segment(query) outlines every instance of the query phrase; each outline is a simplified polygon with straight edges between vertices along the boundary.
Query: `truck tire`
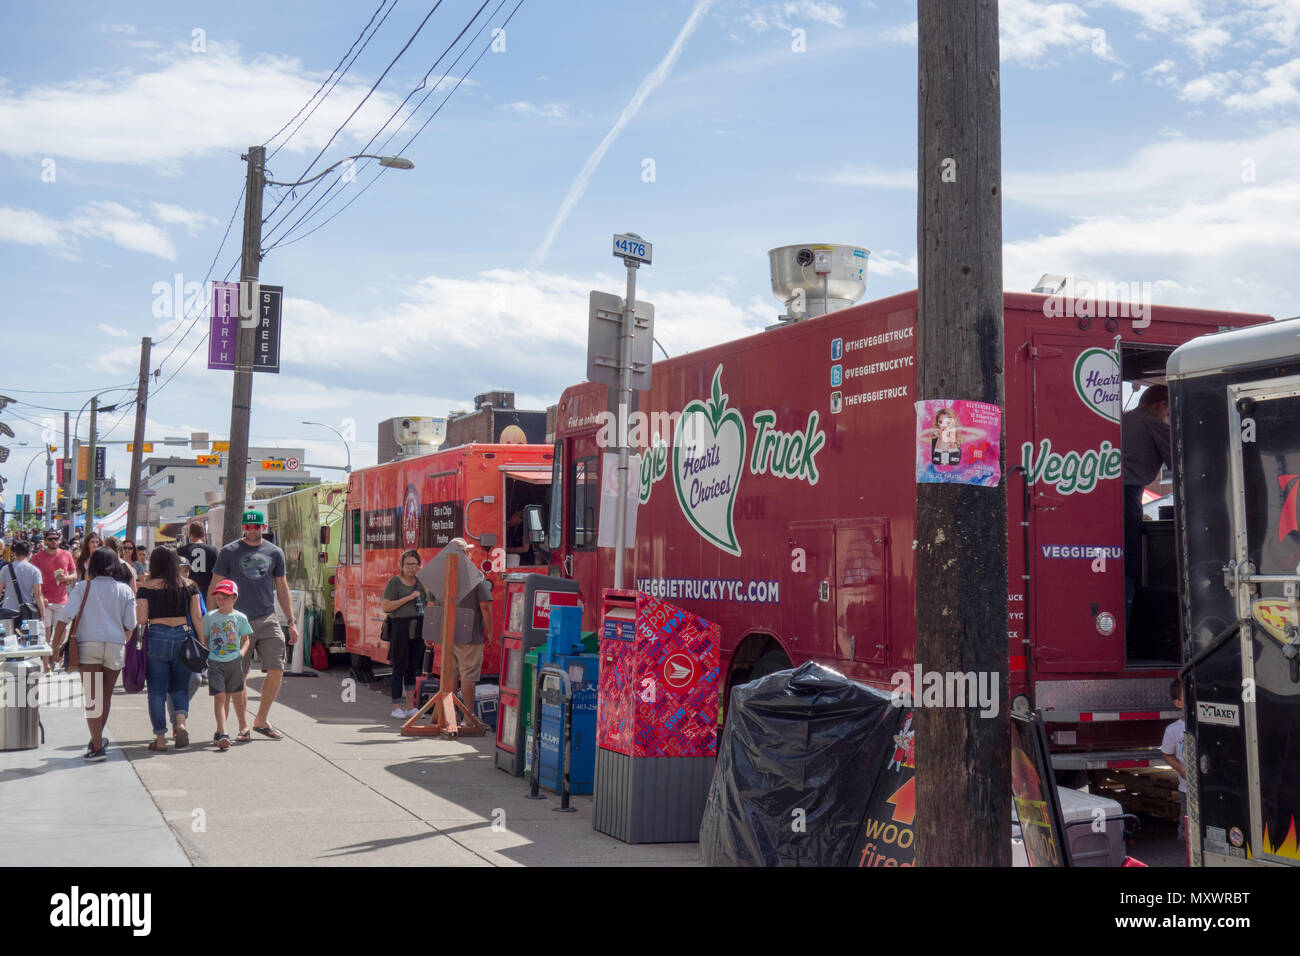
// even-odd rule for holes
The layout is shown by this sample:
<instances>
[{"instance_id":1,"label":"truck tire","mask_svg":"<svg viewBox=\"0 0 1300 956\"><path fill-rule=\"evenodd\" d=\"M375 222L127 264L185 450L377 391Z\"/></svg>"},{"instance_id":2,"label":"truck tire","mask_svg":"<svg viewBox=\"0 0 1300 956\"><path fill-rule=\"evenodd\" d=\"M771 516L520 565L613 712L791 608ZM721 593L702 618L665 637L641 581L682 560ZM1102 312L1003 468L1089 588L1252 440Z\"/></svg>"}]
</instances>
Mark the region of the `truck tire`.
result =
<instances>
[{"instance_id":1,"label":"truck tire","mask_svg":"<svg viewBox=\"0 0 1300 956\"><path fill-rule=\"evenodd\" d=\"M746 682L750 682L769 675L778 671L791 668L792 664L785 652L779 648L775 648L763 654L750 669Z\"/></svg>"}]
</instances>

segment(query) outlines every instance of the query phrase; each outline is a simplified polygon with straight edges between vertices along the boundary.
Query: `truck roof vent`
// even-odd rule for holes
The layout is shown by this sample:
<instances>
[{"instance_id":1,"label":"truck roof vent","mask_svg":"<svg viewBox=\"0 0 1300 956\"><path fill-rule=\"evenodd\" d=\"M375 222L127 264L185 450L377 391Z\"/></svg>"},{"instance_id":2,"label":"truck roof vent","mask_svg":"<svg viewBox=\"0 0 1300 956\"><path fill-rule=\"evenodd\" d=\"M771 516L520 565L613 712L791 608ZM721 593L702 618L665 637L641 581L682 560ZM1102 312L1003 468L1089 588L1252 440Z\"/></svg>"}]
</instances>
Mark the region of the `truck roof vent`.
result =
<instances>
[{"instance_id":1,"label":"truck roof vent","mask_svg":"<svg viewBox=\"0 0 1300 956\"><path fill-rule=\"evenodd\" d=\"M772 292L786 306L786 314L780 316L776 327L829 313L850 306L864 295L865 291L869 250L853 245L821 243L806 243L775 248L769 251Z\"/></svg>"}]
</instances>

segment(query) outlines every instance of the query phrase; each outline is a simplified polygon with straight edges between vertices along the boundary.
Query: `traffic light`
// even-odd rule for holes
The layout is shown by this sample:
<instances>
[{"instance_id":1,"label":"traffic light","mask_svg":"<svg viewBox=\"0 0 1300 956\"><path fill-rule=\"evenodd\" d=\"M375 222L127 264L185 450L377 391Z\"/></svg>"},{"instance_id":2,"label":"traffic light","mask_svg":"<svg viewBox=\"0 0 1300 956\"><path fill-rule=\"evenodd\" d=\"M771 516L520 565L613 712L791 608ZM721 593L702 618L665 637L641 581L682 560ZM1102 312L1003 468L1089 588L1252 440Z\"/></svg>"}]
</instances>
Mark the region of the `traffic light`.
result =
<instances>
[{"instance_id":1,"label":"traffic light","mask_svg":"<svg viewBox=\"0 0 1300 956\"><path fill-rule=\"evenodd\" d=\"M38 514L44 506L44 490L36 490L36 503Z\"/></svg>"}]
</instances>

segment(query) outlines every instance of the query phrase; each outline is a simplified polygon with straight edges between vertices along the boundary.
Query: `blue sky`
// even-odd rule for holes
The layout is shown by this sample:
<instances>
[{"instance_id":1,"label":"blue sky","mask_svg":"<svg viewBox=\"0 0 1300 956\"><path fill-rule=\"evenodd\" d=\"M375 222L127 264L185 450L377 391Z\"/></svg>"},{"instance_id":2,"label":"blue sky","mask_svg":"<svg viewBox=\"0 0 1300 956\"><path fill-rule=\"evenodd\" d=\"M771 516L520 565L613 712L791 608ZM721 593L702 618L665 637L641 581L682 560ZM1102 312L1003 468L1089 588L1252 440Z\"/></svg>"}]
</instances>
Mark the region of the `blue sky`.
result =
<instances>
[{"instance_id":1,"label":"blue sky","mask_svg":"<svg viewBox=\"0 0 1300 956\"><path fill-rule=\"evenodd\" d=\"M782 309L768 287L767 249L801 241L851 242L870 248L869 299L915 287L916 69L914 2L669 0L653 4L523 1L499 40L467 71L517 1L492 2L430 78L431 89L481 25L483 32L413 117L406 104L372 149L407 119L385 153L403 145L460 78L467 77L405 151L416 169L388 172L342 213L305 239L273 248L289 198L266 226L262 280L286 287L283 373L254 377L253 442L306 446L309 461L342 462L338 439L299 421L355 422L354 465L374 461L376 422L392 415L443 415L496 386L516 389L520 407L542 408L584 375L586 291L622 291L622 268L608 253L611 234L631 229L655 243L655 264L640 273L638 295L657 304L657 337L673 355L764 328ZM81 406L92 391L133 381L141 335L155 338L148 437L229 430L230 373L206 370L206 318L157 316L155 285L203 281L244 184L243 149L265 141L309 100L372 17L387 17L328 98L268 163L272 179L293 181L361 150L480 6L445 0L311 172L308 165L427 15L432 0L358 0L351 3L49 3L6 8L0 40L0 268L8 298L0 391L23 401L0 416L35 445L44 419ZM1300 308L1291 278L1300 244L1300 0L1099 0L1063 3L1002 2L1005 281L1009 289L1029 289L1042 272L1154 284L1156 301L1294 315ZM286 238L295 239L363 190L375 169L358 165L355 180L335 183L335 199ZM9 503L32 452L17 446L3 474ZM238 258L241 211L217 261L216 279ZM579 190L574 181L617 123L618 132ZM126 454L119 445L108 461L125 484ZM286 191L267 188L268 214ZM128 437L130 413L110 437Z\"/></svg>"}]
</instances>

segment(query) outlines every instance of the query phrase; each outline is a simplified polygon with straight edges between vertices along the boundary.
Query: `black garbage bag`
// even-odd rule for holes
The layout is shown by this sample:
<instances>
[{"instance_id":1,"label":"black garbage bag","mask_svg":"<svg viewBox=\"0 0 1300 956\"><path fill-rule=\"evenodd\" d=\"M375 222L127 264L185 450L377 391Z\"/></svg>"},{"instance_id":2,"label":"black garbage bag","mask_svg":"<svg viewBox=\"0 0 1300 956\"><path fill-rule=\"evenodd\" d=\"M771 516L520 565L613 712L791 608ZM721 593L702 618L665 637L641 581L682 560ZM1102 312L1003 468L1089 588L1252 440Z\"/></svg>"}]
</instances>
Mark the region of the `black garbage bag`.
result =
<instances>
[{"instance_id":1,"label":"black garbage bag","mask_svg":"<svg viewBox=\"0 0 1300 956\"><path fill-rule=\"evenodd\" d=\"M894 706L889 695L852 681L825 666L811 662L732 688L727 723L719 744L718 759L700 830L701 857L706 866L849 866L872 793L890 756L907 710Z\"/></svg>"}]
</instances>

